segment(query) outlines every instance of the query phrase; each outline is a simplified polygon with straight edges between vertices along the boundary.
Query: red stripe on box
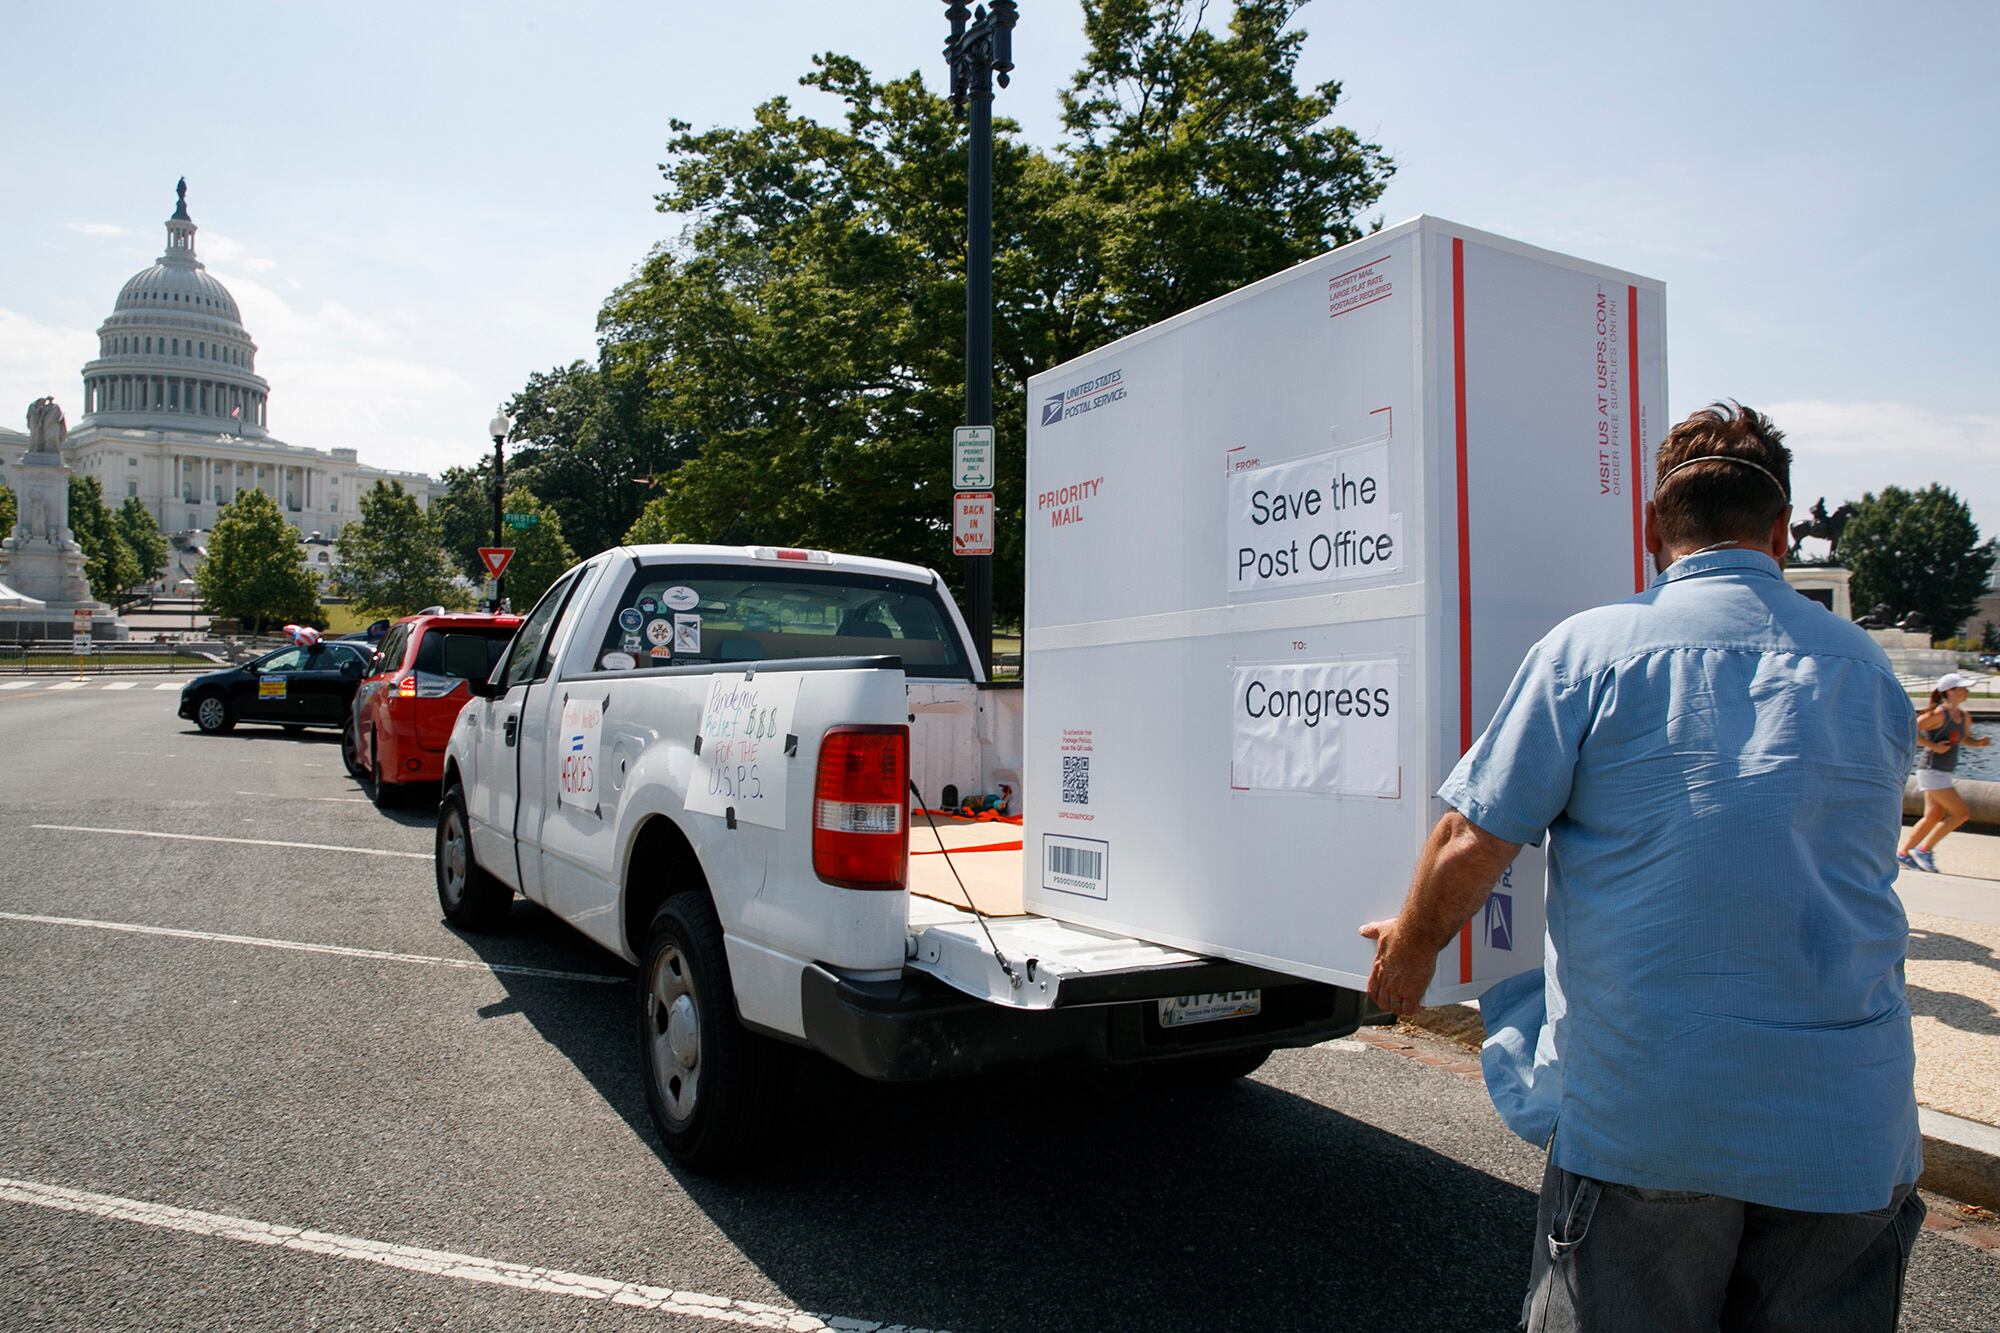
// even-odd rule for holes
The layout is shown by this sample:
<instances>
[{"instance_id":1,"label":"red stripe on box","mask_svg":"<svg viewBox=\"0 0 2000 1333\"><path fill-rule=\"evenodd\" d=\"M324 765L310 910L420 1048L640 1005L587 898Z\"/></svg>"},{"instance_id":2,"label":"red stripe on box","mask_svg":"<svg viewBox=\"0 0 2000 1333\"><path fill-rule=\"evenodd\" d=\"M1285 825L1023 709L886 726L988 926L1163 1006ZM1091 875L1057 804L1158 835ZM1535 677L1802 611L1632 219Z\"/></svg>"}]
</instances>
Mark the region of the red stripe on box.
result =
<instances>
[{"instance_id":1,"label":"red stripe on box","mask_svg":"<svg viewBox=\"0 0 2000 1333\"><path fill-rule=\"evenodd\" d=\"M1464 257L1463 239L1452 238L1453 376L1455 403L1455 458L1458 504L1457 508L1460 750L1462 755L1472 744L1472 691L1470 562L1465 351ZM1459 944L1459 979L1462 985L1472 980L1472 934L1469 920L1461 929Z\"/></svg>"}]
</instances>

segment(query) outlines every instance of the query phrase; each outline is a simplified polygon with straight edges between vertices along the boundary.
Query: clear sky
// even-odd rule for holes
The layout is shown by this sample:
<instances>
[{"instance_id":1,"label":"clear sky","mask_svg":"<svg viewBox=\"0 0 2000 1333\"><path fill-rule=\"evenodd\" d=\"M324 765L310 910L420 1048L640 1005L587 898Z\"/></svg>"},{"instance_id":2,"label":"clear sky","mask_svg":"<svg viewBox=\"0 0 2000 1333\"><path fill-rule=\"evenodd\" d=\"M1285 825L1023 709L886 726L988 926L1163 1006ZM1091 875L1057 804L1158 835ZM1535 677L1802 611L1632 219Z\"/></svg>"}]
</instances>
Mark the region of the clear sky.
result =
<instances>
[{"instance_id":1,"label":"clear sky","mask_svg":"<svg viewBox=\"0 0 2000 1333\"><path fill-rule=\"evenodd\" d=\"M535 370L593 355L596 308L652 244L679 229L652 206L669 117L733 126L776 93L832 111L795 81L816 51L846 50L877 72L942 77L943 6L935 0L633 0L622 3L145 3L0 0L9 54L0 144L0 419L15 428L29 399L50 392L79 416L79 370L123 280L161 252L175 177L187 175L200 256L238 298L272 388L273 433L300 445L356 445L367 462L436 471L479 454L491 408ZM1400 168L1379 212L1389 222L1425 211L1665 280L1674 414L1726 395L1773 412L1797 448L1796 494L1835 501L1887 484L1948 483L1969 501L1985 533L2000 531L2000 345L1993 328L2000 123L2000 7L1977 2L1897 8L1865 3L1412 5L1315 0L1297 20L1308 32L1302 76L1345 83L1339 119L1393 152ZM1078 0L1022 0L1015 81L1000 103L1042 145L1057 139L1055 96L1082 50Z\"/></svg>"}]
</instances>

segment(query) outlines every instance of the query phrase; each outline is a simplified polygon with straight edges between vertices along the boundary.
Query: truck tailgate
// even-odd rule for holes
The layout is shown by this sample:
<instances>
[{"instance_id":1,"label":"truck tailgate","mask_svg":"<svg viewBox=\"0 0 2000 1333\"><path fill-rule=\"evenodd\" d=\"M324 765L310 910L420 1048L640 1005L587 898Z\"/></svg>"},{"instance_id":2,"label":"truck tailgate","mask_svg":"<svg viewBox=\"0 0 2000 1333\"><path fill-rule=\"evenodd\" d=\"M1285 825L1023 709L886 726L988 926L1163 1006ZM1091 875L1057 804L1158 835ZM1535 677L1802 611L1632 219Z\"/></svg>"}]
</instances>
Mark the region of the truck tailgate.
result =
<instances>
[{"instance_id":1,"label":"truck tailgate","mask_svg":"<svg viewBox=\"0 0 2000 1333\"><path fill-rule=\"evenodd\" d=\"M908 968L928 974L968 995L1014 1009L1049 1009L1231 991L1296 982L1294 978L1249 965L1209 958L1123 936L1033 915L988 917L983 924L971 911L913 894L909 910ZM1003 956L1013 973L1000 964Z\"/></svg>"}]
</instances>

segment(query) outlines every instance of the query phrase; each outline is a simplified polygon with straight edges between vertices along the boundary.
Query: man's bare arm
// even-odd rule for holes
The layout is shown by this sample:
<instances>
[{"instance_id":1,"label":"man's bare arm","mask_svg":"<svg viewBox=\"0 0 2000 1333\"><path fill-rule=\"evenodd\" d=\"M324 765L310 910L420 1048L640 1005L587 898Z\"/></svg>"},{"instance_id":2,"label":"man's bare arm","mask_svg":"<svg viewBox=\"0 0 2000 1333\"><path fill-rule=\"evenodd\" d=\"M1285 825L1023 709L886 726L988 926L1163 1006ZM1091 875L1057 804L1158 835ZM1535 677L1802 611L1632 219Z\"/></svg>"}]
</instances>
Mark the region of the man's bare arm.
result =
<instances>
[{"instance_id":1,"label":"man's bare arm","mask_svg":"<svg viewBox=\"0 0 2000 1333\"><path fill-rule=\"evenodd\" d=\"M1448 811L1433 829L1420 856L1406 901L1397 918L1362 925L1359 933L1378 944L1368 986L1369 997L1385 1010L1400 1014L1416 1012L1431 981L1439 953L1483 905L1495 884L1522 846L1484 832L1457 811Z\"/></svg>"}]
</instances>

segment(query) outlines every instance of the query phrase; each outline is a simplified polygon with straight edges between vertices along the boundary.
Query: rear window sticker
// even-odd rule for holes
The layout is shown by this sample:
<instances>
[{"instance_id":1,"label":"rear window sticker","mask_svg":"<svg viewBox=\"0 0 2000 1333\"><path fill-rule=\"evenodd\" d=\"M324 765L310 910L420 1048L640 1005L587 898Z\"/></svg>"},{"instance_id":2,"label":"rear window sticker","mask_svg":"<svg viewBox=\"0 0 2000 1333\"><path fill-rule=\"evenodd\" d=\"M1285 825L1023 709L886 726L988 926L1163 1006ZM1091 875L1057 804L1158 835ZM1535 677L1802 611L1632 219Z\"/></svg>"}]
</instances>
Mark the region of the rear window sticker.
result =
<instances>
[{"instance_id":1,"label":"rear window sticker","mask_svg":"<svg viewBox=\"0 0 2000 1333\"><path fill-rule=\"evenodd\" d=\"M642 629L644 622L644 614L636 607L623 608L618 614L617 622L621 630L628 632L637 632Z\"/></svg>"},{"instance_id":2,"label":"rear window sticker","mask_svg":"<svg viewBox=\"0 0 2000 1333\"><path fill-rule=\"evenodd\" d=\"M666 608L677 611L691 611L700 604L700 596L693 588L683 585L676 585L665 590L661 599Z\"/></svg>"},{"instance_id":3,"label":"rear window sticker","mask_svg":"<svg viewBox=\"0 0 2000 1333\"><path fill-rule=\"evenodd\" d=\"M644 651L646 647L646 640L642 633L633 632L622 634L620 648L627 653L639 653Z\"/></svg>"},{"instance_id":4,"label":"rear window sticker","mask_svg":"<svg viewBox=\"0 0 2000 1333\"><path fill-rule=\"evenodd\" d=\"M660 607L659 600L654 596L650 594L641 597L636 608L644 615L649 617L658 614Z\"/></svg>"},{"instance_id":5,"label":"rear window sticker","mask_svg":"<svg viewBox=\"0 0 2000 1333\"><path fill-rule=\"evenodd\" d=\"M258 684L258 699L285 699L287 695L287 679L282 676L259 679Z\"/></svg>"},{"instance_id":6,"label":"rear window sticker","mask_svg":"<svg viewBox=\"0 0 2000 1333\"><path fill-rule=\"evenodd\" d=\"M629 670L635 668L637 664L633 656L624 652L607 652L601 657L600 666L606 670Z\"/></svg>"},{"instance_id":7,"label":"rear window sticker","mask_svg":"<svg viewBox=\"0 0 2000 1333\"><path fill-rule=\"evenodd\" d=\"M650 658L657 659L671 659L673 649L669 646L654 646L648 650Z\"/></svg>"},{"instance_id":8,"label":"rear window sticker","mask_svg":"<svg viewBox=\"0 0 2000 1333\"><path fill-rule=\"evenodd\" d=\"M655 646L669 645L674 639L674 625L665 618L656 618L648 622L645 631L647 639Z\"/></svg>"},{"instance_id":9,"label":"rear window sticker","mask_svg":"<svg viewBox=\"0 0 2000 1333\"><path fill-rule=\"evenodd\" d=\"M692 614L679 613L674 616L673 631L673 643L676 650L683 653L696 654L701 653L701 616Z\"/></svg>"}]
</instances>

